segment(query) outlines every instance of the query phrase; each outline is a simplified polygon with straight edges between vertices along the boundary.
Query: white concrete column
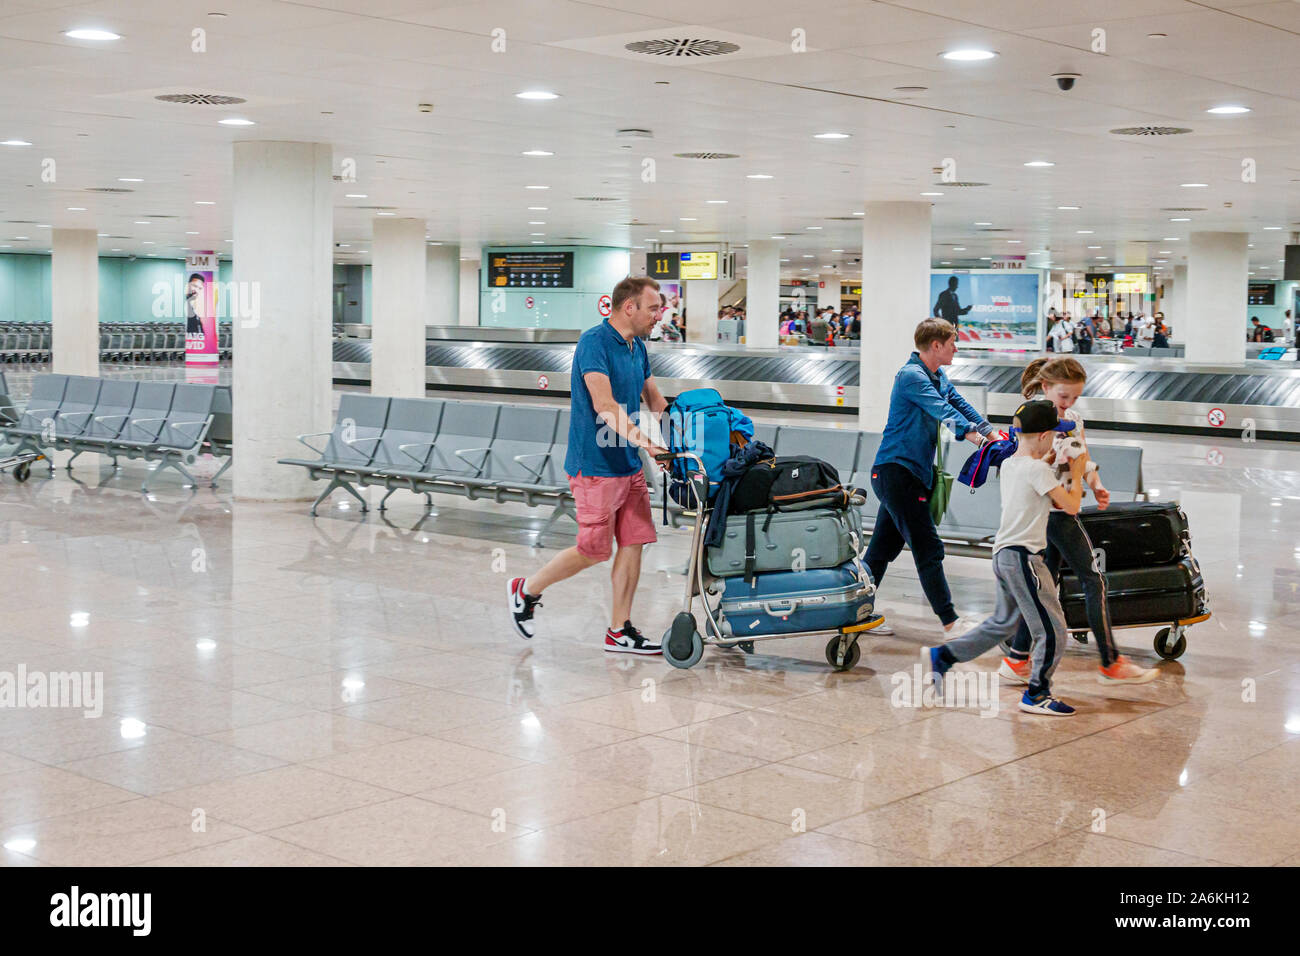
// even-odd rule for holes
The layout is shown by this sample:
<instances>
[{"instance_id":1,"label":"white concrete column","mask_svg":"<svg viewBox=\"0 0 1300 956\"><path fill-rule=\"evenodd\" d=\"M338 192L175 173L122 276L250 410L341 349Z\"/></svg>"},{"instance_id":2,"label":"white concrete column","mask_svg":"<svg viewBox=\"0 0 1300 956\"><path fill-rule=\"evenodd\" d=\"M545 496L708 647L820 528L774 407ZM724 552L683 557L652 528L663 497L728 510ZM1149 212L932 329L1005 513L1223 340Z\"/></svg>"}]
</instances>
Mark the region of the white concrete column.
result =
<instances>
[{"instance_id":1,"label":"white concrete column","mask_svg":"<svg viewBox=\"0 0 1300 956\"><path fill-rule=\"evenodd\" d=\"M717 344L718 280L690 280L685 282L686 334L686 342L712 345Z\"/></svg>"},{"instance_id":2,"label":"white concrete column","mask_svg":"<svg viewBox=\"0 0 1300 956\"><path fill-rule=\"evenodd\" d=\"M235 143L233 150L233 282L253 284L260 297L260 317L233 322L233 434L234 442L233 489L237 498L287 500L315 497L317 491L303 469L278 465L276 459L309 455L294 436L330 430L332 422L332 366L333 216L332 147L326 144L263 141Z\"/></svg>"},{"instance_id":3,"label":"white concrete column","mask_svg":"<svg viewBox=\"0 0 1300 956\"><path fill-rule=\"evenodd\" d=\"M746 283L746 348L773 349L779 347L780 279L780 240L750 240L748 249Z\"/></svg>"},{"instance_id":4,"label":"white concrete column","mask_svg":"<svg viewBox=\"0 0 1300 956\"><path fill-rule=\"evenodd\" d=\"M421 398L425 395L424 358L425 299L426 285L425 222L417 219L376 218L373 223L372 256L372 286L373 290L371 378L371 394L405 398Z\"/></svg>"},{"instance_id":5,"label":"white concrete column","mask_svg":"<svg viewBox=\"0 0 1300 956\"><path fill-rule=\"evenodd\" d=\"M1164 309L1166 321L1172 329L1173 337L1179 341L1185 341L1186 336L1188 315L1187 306L1188 266L1184 265L1176 265L1173 269L1173 285L1169 299L1169 307Z\"/></svg>"},{"instance_id":6,"label":"white concrete column","mask_svg":"<svg viewBox=\"0 0 1300 956\"><path fill-rule=\"evenodd\" d=\"M95 229L53 229L51 273L52 285L52 369L54 373L93 376L99 375L98 256L97 235Z\"/></svg>"},{"instance_id":7,"label":"white concrete column","mask_svg":"<svg viewBox=\"0 0 1300 956\"><path fill-rule=\"evenodd\" d=\"M426 280L425 325L458 325L460 305L460 250L458 244L429 245L426 249Z\"/></svg>"},{"instance_id":8,"label":"white concrete column","mask_svg":"<svg viewBox=\"0 0 1300 956\"><path fill-rule=\"evenodd\" d=\"M1185 358L1188 363L1236 364L1245 361L1245 336L1248 317L1245 291L1248 279L1248 235L1244 233L1214 232L1193 232L1189 238L1186 303L1187 319L1183 321L1180 336L1186 345Z\"/></svg>"},{"instance_id":9,"label":"white concrete column","mask_svg":"<svg viewBox=\"0 0 1300 956\"><path fill-rule=\"evenodd\" d=\"M860 354L859 429L883 433L894 377L914 349L913 336L916 325L930 315L931 205L924 202L867 202L864 209L862 258L863 276L862 340Z\"/></svg>"},{"instance_id":10,"label":"white concrete column","mask_svg":"<svg viewBox=\"0 0 1300 956\"><path fill-rule=\"evenodd\" d=\"M459 261L459 326L480 326L480 279L479 275L481 256L466 258L462 256Z\"/></svg>"},{"instance_id":11,"label":"white concrete column","mask_svg":"<svg viewBox=\"0 0 1300 956\"><path fill-rule=\"evenodd\" d=\"M841 279L838 275L827 274L818 276L818 285L817 306L819 310L829 306L838 314L841 309Z\"/></svg>"}]
</instances>

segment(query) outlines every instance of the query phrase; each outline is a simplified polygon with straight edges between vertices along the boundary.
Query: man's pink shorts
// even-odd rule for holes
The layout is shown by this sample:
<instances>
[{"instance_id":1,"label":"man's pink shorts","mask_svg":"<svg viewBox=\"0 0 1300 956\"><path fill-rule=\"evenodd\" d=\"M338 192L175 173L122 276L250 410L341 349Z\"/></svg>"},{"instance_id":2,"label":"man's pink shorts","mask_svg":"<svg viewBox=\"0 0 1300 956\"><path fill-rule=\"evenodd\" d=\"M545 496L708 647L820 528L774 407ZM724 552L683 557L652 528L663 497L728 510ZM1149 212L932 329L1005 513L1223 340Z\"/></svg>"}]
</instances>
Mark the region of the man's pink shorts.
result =
<instances>
[{"instance_id":1,"label":"man's pink shorts","mask_svg":"<svg viewBox=\"0 0 1300 956\"><path fill-rule=\"evenodd\" d=\"M619 547L655 543L657 538L647 487L643 471L626 476L574 476L569 478L570 488L574 496L579 527L577 549L583 556L596 561L605 561L611 556L613 540L617 540Z\"/></svg>"}]
</instances>

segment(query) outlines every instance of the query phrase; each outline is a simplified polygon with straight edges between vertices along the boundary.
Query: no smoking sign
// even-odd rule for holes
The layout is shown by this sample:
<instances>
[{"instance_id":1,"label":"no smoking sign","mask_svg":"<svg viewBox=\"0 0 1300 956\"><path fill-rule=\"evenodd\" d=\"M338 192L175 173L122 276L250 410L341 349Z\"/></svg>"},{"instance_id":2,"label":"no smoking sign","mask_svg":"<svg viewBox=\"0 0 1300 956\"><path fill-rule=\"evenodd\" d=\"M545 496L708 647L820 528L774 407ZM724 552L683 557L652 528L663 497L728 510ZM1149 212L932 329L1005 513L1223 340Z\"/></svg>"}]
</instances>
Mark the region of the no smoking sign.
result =
<instances>
[{"instance_id":1,"label":"no smoking sign","mask_svg":"<svg viewBox=\"0 0 1300 956\"><path fill-rule=\"evenodd\" d=\"M1220 427L1226 422L1226 414L1221 408L1215 407L1208 412L1207 420L1211 426Z\"/></svg>"},{"instance_id":2,"label":"no smoking sign","mask_svg":"<svg viewBox=\"0 0 1300 956\"><path fill-rule=\"evenodd\" d=\"M610 295L601 295L598 300L598 311L602 317L610 317L612 310L612 301Z\"/></svg>"},{"instance_id":3,"label":"no smoking sign","mask_svg":"<svg viewBox=\"0 0 1300 956\"><path fill-rule=\"evenodd\" d=\"M524 299L526 308L530 309L534 308L535 302L534 298L531 296L529 296Z\"/></svg>"}]
</instances>

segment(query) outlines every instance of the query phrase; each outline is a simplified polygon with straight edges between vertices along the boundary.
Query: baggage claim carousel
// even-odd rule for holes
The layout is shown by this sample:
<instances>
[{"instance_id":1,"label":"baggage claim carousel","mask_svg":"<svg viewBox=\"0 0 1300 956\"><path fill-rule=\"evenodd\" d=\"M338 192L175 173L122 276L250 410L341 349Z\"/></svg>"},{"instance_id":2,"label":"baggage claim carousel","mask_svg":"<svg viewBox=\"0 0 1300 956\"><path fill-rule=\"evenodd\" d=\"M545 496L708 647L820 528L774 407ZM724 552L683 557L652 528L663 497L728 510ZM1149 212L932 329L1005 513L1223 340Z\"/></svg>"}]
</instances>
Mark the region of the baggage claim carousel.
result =
<instances>
[{"instance_id":1,"label":"baggage claim carousel","mask_svg":"<svg viewBox=\"0 0 1300 956\"><path fill-rule=\"evenodd\" d=\"M1253 360L1239 366L1186 366L1181 359L1076 355L1089 371L1088 387L1077 408L1089 424L1117 429L1214 435L1237 434L1253 422L1256 437L1300 441L1300 368ZM704 385L716 387L726 399L740 406L857 414L859 365L857 349L782 348L778 350L749 350L741 346L650 343L651 368L665 395ZM570 364L578 332L563 330L428 327L426 335L426 376L427 388L479 391L495 394L568 393ZM993 421L1007 421L1020 402L1019 377L1029 355L966 353L947 371L952 381L986 388L988 414ZM333 378L339 384L369 384L370 378L369 326L346 326L333 345Z\"/></svg>"}]
</instances>

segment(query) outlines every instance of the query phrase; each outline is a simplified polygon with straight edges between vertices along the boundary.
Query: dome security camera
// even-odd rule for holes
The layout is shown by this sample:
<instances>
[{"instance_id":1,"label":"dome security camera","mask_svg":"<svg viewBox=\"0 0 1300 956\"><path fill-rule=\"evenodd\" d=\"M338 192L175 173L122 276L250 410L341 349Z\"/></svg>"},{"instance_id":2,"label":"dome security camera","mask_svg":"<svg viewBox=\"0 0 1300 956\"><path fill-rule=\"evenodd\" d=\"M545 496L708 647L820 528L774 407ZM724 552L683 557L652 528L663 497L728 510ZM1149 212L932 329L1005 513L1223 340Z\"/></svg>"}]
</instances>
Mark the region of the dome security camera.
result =
<instances>
[{"instance_id":1,"label":"dome security camera","mask_svg":"<svg viewBox=\"0 0 1300 956\"><path fill-rule=\"evenodd\" d=\"M1059 89L1063 91L1068 91L1072 90L1075 84L1076 80L1080 78L1081 74L1069 72L1061 72L1053 75Z\"/></svg>"}]
</instances>

